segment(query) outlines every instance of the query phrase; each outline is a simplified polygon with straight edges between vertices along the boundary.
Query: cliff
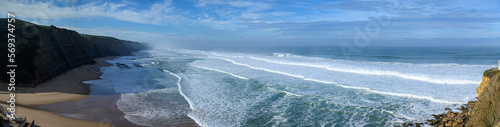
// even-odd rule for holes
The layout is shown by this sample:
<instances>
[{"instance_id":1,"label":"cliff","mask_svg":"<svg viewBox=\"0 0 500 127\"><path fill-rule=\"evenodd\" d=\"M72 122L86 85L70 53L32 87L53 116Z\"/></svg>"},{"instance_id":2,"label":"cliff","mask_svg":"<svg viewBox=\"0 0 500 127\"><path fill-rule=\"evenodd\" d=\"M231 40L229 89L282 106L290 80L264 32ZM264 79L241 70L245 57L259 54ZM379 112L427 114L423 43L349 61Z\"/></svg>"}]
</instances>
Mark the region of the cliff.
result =
<instances>
[{"instance_id":1,"label":"cliff","mask_svg":"<svg viewBox=\"0 0 500 127\"><path fill-rule=\"evenodd\" d=\"M442 127L440 126L461 127L467 126L476 127L500 127L500 74L498 74L500 71L498 68L491 68L493 69L486 70L483 74L482 81L476 90L477 94L477 101L470 101L459 108L456 108L461 112L455 112L448 108L444 108L447 112L440 114L433 114L434 119L427 120L426 124L430 124L431 126ZM408 126L408 124L403 124L403 126Z\"/></svg>"},{"instance_id":2,"label":"cliff","mask_svg":"<svg viewBox=\"0 0 500 127\"><path fill-rule=\"evenodd\" d=\"M54 27L56 26L43 26L16 19L15 25L16 29L14 33L16 41L16 52L15 62L18 66L16 69L16 79L18 84L38 84L53 78L71 69L87 64L91 64L95 63L94 58L108 56L117 56L130 55L134 51L146 49L145 45L140 43L122 40L111 37L87 35L82 35L75 31ZM5 65L10 64L7 60L7 24L7 19L0 19L0 26L3 26L0 30L0 37L1 41L0 48L6 50L0 50L1 72L7 72ZM8 77L5 73L0 73L1 81L7 81Z\"/></svg>"},{"instance_id":3,"label":"cliff","mask_svg":"<svg viewBox=\"0 0 500 127\"><path fill-rule=\"evenodd\" d=\"M105 36L86 35L82 34L81 36L92 42L89 46L91 46L89 48L91 51L93 57L115 56L118 56L131 55L133 51L137 51L139 50L146 49L146 46L142 44L130 41L127 41Z\"/></svg>"},{"instance_id":4,"label":"cliff","mask_svg":"<svg viewBox=\"0 0 500 127\"><path fill-rule=\"evenodd\" d=\"M491 78L499 72L500 72L497 68L493 68L489 70L486 70L483 74L483 76L482 81L477 89L476 90L478 98L482 93L484 89L490 82Z\"/></svg>"},{"instance_id":5,"label":"cliff","mask_svg":"<svg viewBox=\"0 0 500 127\"><path fill-rule=\"evenodd\" d=\"M500 74L497 74L500 72L497 68L493 68L484 72L482 82L476 91L478 92L478 100L474 107L474 108L467 126L484 127L500 127Z\"/></svg>"}]
</instances>

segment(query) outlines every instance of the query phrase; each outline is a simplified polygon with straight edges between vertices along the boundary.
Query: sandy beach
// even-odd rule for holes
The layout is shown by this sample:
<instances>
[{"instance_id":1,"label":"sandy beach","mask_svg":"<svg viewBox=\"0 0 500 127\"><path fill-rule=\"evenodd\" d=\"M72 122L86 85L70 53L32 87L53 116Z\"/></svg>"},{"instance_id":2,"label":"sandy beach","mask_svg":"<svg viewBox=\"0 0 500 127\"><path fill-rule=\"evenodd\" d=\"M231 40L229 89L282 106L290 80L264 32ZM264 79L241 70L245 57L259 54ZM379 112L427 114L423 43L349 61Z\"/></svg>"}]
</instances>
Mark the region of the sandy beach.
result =
<instances>
[{"instance_id":1,"label":"sandy beach","mask_svg":"<svg viewBox=\"0 0 500 127\"><path fill-rule=\"evenodd\" d=\"M99 79L100 73L96 73L89 71L93 68L101 66L109 66L109 64L104 61L117 58L113 56L95 59L96 64L82 66L71 70L53 79L39 85L35 88L19 87L16 88L16 114L19 116L26 116L28 121L31 122L34 118L36 125L44 127L66 127L70 126L77 127L86 127L90 126L97 127L120 126L136 126L123 118L124 114L115 108L105 108L108 107L116 106L116 101L121 97L117 95L100 96L100 97L89 96L90 90L89 85L81 83L81 81ZM1 94L7 95L10 92L6 91L7 85L5 82L0 85ZM0 101L5 102L8 98L8 96L0 96ZM97 110L89 110L91 109L99 109ZM62 109L60 110L53 110L55 109Z\"/></svg>"}]
</instances>

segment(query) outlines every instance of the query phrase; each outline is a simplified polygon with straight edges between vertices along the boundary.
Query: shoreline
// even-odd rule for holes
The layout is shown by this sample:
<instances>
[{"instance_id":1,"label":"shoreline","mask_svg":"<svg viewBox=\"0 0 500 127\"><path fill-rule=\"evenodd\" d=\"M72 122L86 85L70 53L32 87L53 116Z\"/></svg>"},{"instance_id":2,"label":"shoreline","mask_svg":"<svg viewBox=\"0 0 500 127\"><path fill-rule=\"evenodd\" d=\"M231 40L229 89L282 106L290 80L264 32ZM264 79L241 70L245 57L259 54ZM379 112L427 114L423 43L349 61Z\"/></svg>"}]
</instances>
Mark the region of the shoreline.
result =
<instances>
[{"instance_id":1,"label":"shoreline","mask_svg":"<svg viewBox=\"0 0 500 127\"><path fill-rule=\"evenodd\" d=\"M60 115L64 117L77 119L97 122L106 123L118 127L124 127L122 126L128 127L132 126L137 127L141 127L129 121L123 116L127 115L120 111L116 105L116 103L120 98L121 94L115 94L113 95L90 95L86 98L78 101L70 102L64 102L47 105L39 106L40 109L54 113Z\"/></svg>"},{"instance_id":2,"label":"shoreline","mask_svg":"<svg viewBox=\"0 0 500 127\"><path fill-rule=\"evenodd\" d=\"M114 126L112 121L124 116L125 114L119 110L114 110L113 114L106 114L112 112L95 112L93 113L104 115L109 115L109 119L95 120L87 120L85 115L89 109L81 108L84 103L75 103L78 105L67 105L62 109L71 109L80 108L80 112L71 112L79 115L69 116L64 114L66 110L59 112L55 110L50 110L52 105L56 105L79 102L83 100L89 100L93 102L92 104L98 104L102 107L105 102L110 105L114 104L116 107L116 101L108 101L106 100L96 101L94 95L90 95L90 88L88 84L81 83L82 81L100 79L101 73L96 73L89 71L92 69L101 66L107 66L112 65L105 62L107 60L112 60L118 56L107 56L109 57L95 58L96 64L85 65L75 68L39 85L34 88L26 87L16 87L16 115L20 116L27 117L27 122L31 122L34 118L36 125L41 126L60 127L73 126L77 127L82 126L82 127L89 126L107 127ZM7 83L0 83L0 94L10 93L6 90L7 87ZM138 126L125 119L120 121L120 126ZM8 99L8 96L0 96L0 100L4 101ZM1 105L6 106L6 104L2 104ZM120 99L119 95L117 99Z\"/></svg>"}]
</instances>

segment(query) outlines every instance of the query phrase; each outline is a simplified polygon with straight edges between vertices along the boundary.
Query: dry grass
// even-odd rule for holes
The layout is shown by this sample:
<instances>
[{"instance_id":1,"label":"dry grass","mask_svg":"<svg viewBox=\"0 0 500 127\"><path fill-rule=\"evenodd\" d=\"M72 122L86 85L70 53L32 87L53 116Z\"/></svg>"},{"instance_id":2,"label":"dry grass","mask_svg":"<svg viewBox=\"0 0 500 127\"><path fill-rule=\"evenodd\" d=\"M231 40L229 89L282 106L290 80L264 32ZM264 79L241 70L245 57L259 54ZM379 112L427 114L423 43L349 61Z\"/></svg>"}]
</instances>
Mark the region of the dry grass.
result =
<instances>
[{"instance_id":1,"label":"dry grass","mask_svg":"<svg viewBox=\"0 0 500 127\"><path fill-rule=\"evenodd\" d=\"M493 127L496 123L500 122L500 83L499 78L500 80L500 74L494 73L491 74L493 75L488 75L486 76L491 77L491 79L489 83L484 89L482 94L479 98L478 96L478 101L474 108L473 112L470 119L467 124L467 126L482 127Z\"/></svg>"}]
</instances>

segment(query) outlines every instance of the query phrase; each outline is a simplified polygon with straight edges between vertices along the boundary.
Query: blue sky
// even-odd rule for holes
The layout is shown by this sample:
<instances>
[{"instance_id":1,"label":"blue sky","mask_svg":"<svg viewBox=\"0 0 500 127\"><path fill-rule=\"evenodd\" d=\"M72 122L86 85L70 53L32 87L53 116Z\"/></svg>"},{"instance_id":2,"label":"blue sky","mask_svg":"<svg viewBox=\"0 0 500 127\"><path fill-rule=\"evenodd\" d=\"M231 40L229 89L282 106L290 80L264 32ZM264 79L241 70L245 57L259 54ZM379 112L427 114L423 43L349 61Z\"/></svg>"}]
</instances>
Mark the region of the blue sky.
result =
<instances>
[{"instance_id":1,"label":"blue sky","mask_svg":"<svg viewBox=\"0 0 500 127\"><path fill-rule=\"evenodd\" d=\"M2 17L6 17L7 12L14 13L18 18L44 25L53 25L77 31L81 33L112 36L122 39L175 46L181 45L186 46L200 45L204 46L267 45L305 45L309 46L324 45L330 45L334 46L344 44L360 47L373 46L500 46L500 0L408 0L404 1L388 0L261 0L178 0L137 1L129 0L95 1L60 0L46 1L20 1L0 0Z\"/></svg>"}]
</instances>

